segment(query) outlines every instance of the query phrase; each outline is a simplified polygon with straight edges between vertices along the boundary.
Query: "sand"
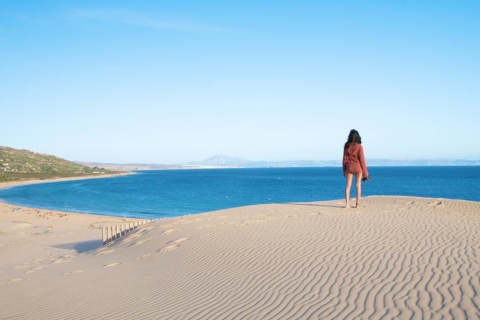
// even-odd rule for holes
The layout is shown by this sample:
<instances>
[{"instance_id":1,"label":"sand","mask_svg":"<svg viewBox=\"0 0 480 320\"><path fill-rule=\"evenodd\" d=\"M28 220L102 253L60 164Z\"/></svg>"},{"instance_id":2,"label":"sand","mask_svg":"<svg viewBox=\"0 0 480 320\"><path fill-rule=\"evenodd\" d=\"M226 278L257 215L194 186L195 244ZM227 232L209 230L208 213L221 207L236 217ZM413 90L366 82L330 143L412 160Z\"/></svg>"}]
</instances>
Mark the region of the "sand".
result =
<instances>
[{"instance_id":1,"label":"sand","mask_svg":"<svg viewBox=\"0 0 480 320\"><path fill-rule=\"evenodd\" d=\"M15 210L16 206L0 203L0 319L326 319L480 319L480 203L464 201L426 198L374 196L363 198L361 208L345 210L343 201L258 205L154 221L138 228L121 238L102 247L100 228L104 224L121 223L122 219L79 214L47 215L32 209Z\"/></svg>"}]
</instances>

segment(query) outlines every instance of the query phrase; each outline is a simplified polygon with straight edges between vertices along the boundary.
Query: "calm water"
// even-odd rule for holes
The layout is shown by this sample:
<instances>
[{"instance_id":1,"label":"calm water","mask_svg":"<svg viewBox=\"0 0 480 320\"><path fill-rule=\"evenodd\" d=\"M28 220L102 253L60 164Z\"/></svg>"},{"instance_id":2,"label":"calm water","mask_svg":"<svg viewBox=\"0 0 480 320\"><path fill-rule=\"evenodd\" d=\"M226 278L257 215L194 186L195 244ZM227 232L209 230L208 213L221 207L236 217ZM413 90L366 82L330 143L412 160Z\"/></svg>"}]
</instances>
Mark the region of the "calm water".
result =
<instances>
[{"instance_id":1,"label":"calm water","mask_svg":"<svg viewBox=\"0 0 480 320\"><path fill-rule=\"evenodd\" d=\"M340 167L326 167L324 168L275 168L241 169L187 170L141 171L136 174L111 178L38 184L0 190L0 200L18 205L54 210L143 218L149 219L182 215L255 204L297 202L343 199L344 179ZM480 167L368 167L372 181L364 183L362 187L362 195L399 195L470 200L480 201Z\"/></svg>"}]
</instances>

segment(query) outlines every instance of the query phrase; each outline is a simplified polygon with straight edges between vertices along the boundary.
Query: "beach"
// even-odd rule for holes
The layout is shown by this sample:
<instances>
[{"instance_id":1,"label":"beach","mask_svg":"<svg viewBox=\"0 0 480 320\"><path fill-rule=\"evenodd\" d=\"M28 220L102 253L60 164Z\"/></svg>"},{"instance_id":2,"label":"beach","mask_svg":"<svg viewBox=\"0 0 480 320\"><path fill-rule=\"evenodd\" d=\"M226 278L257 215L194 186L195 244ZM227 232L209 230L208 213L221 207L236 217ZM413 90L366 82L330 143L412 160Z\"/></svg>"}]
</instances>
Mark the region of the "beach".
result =
<instances>
[{"instance_id":1,"label":"beach","mask_svg":"<svg viewBox=\"0 0 480 320\"><path fill-rule=\"evenodd\" d=\"M344 200L300 203L256 205L159 220L148 223L103 246L100 228L126 222L123 218L56 212L24 208L0 202L0 319L337 319L480 319L480 202L413 197L371 196L363 198L361 208L344 209Z\"/></svg>"}]
</instances>

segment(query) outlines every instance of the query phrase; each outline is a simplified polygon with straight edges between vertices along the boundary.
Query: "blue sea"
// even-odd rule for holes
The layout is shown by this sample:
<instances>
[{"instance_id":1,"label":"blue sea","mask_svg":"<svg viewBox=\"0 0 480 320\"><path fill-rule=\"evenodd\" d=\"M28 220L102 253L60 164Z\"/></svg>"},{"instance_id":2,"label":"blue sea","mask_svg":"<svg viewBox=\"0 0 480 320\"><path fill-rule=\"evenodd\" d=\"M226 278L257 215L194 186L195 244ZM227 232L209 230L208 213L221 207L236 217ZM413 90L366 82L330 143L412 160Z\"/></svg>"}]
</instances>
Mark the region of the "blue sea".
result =
<instances>
[{"instance_id":1,"label":"blue sea","mask_svg":"<svg viewBox=\"0 0 480 320\"><path fill-rule=\"evenodd\" d=\"M198 169L184 170L140 171L135 174L110 178L92 179L47 183L15 187L0 190L0 200L17 205L52 210L151 219L171 217L255 204L302 202L343 199L345 181L340 167L321 167L315 168ZM371 180L362 184L362 196L377 195L394 195L457 199L480 201L480 166L459 167L450 165L449 167L369 167ZM352 185L352 197L356 189Z\"/></svg>"}]
</instances>

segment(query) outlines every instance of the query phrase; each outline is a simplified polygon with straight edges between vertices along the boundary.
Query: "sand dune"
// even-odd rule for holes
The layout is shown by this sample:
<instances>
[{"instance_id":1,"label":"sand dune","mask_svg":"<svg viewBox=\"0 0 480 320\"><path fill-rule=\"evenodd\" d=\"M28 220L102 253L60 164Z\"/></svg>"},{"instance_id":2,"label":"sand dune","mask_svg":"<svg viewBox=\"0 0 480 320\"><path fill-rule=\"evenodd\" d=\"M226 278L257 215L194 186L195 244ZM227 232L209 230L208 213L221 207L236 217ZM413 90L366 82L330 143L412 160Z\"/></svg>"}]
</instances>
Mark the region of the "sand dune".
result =
<instances>
[{"instance_id":1,"label":"sand dune","mask_svg":"<svg viewBox=\"0 0 480 320\"><path fill-rule=\"evenodd\" d=\"M480 203L475 202L405 197L366 197L360 209L343 209L343 201L285 204L258 205L161 220L144 225L120 239L92 250L75 250L75 242L95 241L91 232L96 231L100 241L99 229L83 228L87 236L66 227L61 231L52 220L54 232L33 236L23 235L22 241L42 249L25 255L13 248L27 249L28 245L12 241L13 234L19 237L30 227L19 222L1 222L0 251L3 260L0 276L0 319L323 319L480 319Z\"/></svg>"}]
</instances>

